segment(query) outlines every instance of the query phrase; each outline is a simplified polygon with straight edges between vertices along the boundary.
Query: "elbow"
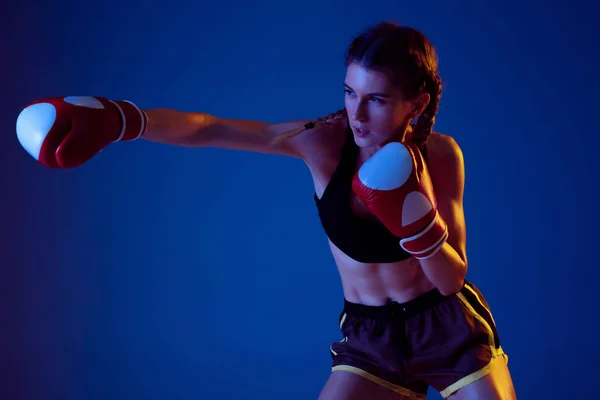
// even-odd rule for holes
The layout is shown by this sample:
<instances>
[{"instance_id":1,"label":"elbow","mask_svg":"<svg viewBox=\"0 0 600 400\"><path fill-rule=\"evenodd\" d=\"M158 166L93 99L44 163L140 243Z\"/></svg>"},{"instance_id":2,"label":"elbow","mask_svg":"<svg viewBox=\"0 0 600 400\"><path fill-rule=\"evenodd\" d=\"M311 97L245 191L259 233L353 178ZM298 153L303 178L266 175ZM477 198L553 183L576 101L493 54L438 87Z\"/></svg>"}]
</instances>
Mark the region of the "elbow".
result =
<instances>
[{"instance_id":1,"label":"elbow","mask_svg":"<svg viewBox=\"0 0 600 400\"><path fill-rule=\"evenodd\" d=\"M465 281L464 277L460 277L459 279L454 280L450 282L445 282L444 285L440 285L437 289L442 295L446 297L451 296L461 291L464 285Z\"/></svg>"},{"instance_id":2,"label":"elbow","mask_svg":"<svg viewBox=\"0 0 600 400\"><path fill-rule=\"evenodd\" d=\"M468 270L468 262L465 255L459 255L453 260L455 261L453 264L454 268L451 268L452 272L442 288L439 289L441 293L445 296L450 296L455 294L459 292L463 289L465 282L466 275Z\"/></svg>"},{"instance_id":3,"label":"elbow","mask_svg":"<svg viewBox=\"0 0 600 400\"><path fill-rule=\"evenodd\" d=\"M217 123L217 118L209 114L197 112L189 112L185 114L184 123L180 130L182 133L182 140L186 146L193 147L206 147L211 146L216 138L216 133L218 128Z\"/></svg>"},{"instance_id":4,"label":"elbow","mask_svg":"<svg viewBox=\"0 0 600 400\"><path fill-rule=\"evenodd\" d=\"M464 286L467 269L466 263L462 263L457 270L454 271L451 275L447 275L443 281L439 283L438 289L443 296L451 296L461 291Z\"/></svg>"}]
</instances>

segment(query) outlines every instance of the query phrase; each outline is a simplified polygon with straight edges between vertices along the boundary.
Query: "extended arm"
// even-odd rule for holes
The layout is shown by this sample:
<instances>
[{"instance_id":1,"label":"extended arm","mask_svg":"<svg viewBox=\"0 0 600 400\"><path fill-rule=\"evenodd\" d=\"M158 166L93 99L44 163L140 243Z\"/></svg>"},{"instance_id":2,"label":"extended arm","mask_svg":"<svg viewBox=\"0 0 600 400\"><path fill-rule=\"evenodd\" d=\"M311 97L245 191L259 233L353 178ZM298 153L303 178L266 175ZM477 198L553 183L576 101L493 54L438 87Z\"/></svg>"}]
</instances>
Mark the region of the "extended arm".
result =
<instances>
[{"instance_id":1,"label":"extended arm","mask_svg":"<svg viewBox=\"0 0 600 400\"><path fill-rule=\"evenodd\" d=\"M151 109L144 111L148 117L148 128L142 138L150 141L188 147L214 147L271 154L278 154L300 158L304 158L304 153L308 146L305 140L308 136L299 136L285 141L274 143L273 139L287 131L303 127L309 120L290 121L279 123L269 123L260 121L227 119L200 112L183 112L170 109Z\"/></svg>"},{"instance_id":2,"label":"extended arm","mask_svg":"<svg viewBox=\"0 0 600 400\"><path fill-rule=\"evenodd\" d=\"M314 150L313 139L319 134L313 130L308 134L295 136L283 141L272 140L289 131L297 131L310 121L302 120L277 123L227 119L200 112L183 112L171 109L156 109L142 110L132 102L91 96L67 96L37 100L23 109L17 119L17 137L27 152L45 166L52 168L74 168L85 163L109 145L116 142L142 139L179 146L196 147L216 147L290 156L303 159Z\"/></svg>"}]
</instances>

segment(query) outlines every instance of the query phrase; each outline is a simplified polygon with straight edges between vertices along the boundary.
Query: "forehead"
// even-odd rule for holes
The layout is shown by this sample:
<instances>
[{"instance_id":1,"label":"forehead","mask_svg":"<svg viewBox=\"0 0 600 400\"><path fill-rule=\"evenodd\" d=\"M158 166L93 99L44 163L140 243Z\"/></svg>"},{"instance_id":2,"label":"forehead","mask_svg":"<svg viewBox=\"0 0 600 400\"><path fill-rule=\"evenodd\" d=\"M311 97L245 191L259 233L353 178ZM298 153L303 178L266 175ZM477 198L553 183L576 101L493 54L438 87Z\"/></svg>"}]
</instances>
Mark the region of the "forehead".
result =
<instances>
[{"instance_id":1,"label":"forehead","mask_svg":"<svg viewBox=\"0 0 600 400\"><path fill-rule=\"evenodd\" d=\"M354 90L360 92L390 92L394 91L391 73L383 69L367 68L361 65L356 64L352 64L347 67L346 74L345 83L350 86Z\"/></svg>"}]
</instances>

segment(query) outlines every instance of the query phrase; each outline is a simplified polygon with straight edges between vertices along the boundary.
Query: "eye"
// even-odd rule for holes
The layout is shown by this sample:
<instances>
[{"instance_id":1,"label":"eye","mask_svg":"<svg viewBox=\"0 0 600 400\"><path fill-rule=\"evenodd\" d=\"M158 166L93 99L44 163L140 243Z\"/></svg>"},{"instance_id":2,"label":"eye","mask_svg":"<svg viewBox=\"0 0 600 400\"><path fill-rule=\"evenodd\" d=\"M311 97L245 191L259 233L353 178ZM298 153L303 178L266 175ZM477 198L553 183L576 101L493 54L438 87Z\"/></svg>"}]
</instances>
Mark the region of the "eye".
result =
<instances>
[{"instance_id":1,"label":"eye","mask_svg":"<svg viewBox=\"0 0 600 400\"><path fill-rule=\"evenodd\" d=\"M353 92L351 90L347 89L345 89L344 92L348 95L353 95Z\"/></svg>"},{"instance_id":2,"label":"eye","mask_svg":"<svg viewBox=\"0 0 600 400\"><path fill-rule=\"evenodd\" d=\"M383 104L383 100L382 100L379 98L375 97L371 97L371 101L375 102L376 103Z\"/></svg>"}]
</instances>

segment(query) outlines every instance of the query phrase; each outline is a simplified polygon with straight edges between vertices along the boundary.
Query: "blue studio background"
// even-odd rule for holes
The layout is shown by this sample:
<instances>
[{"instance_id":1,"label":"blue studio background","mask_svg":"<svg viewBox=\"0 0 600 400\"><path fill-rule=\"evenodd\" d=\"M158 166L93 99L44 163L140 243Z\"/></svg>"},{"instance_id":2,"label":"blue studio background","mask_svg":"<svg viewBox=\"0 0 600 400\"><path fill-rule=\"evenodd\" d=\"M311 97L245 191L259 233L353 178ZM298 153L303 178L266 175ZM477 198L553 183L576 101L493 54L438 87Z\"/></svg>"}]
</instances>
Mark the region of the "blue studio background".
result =
<instances>
[{"instance_id":1,"label":"blue studio background","mask_svg":"<svg viewBox=\"0 0 600 400\"><path fill-rule=\"evenodd\" d=\"M271 121L319 117L343 107L344 49L354 35L372 23L389 19L421 29L437 46L445 87L435 130L453 135L464 151L467 175L465 198L470 268L468 278L483 290L492 307L520 399L596 399L597 331L590 326L597 315L597 206L596 181L598 62L592 55L600 33L592 11L576 1L428 2L373 1L180 1L158 2L127 0L45 2L38 0L11 4L1 17L3 91L0 138L2 249L0 284L0 400L198 399L315 399L330 373L329 343L341 339L336 322L343 302L339 279L314 207L311 177L301 162L283 157L215 149L186 149L140 141L112 146L80 168L66 171L46 169L32 159L16 140L15 123L19 111L30 101L47 96L95 95L132 100L142 107L202 111L225 117Z\"/></svg>"}]
</instances>

